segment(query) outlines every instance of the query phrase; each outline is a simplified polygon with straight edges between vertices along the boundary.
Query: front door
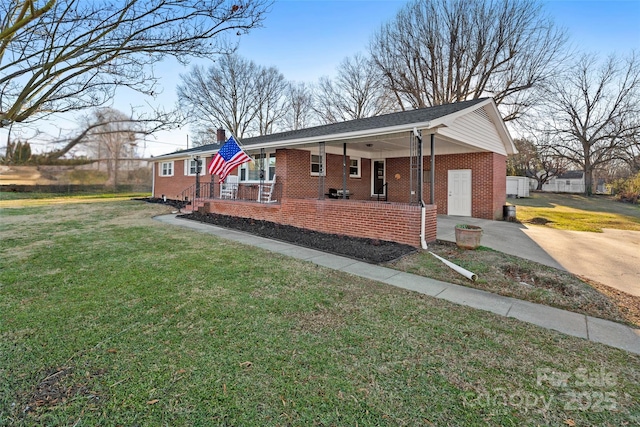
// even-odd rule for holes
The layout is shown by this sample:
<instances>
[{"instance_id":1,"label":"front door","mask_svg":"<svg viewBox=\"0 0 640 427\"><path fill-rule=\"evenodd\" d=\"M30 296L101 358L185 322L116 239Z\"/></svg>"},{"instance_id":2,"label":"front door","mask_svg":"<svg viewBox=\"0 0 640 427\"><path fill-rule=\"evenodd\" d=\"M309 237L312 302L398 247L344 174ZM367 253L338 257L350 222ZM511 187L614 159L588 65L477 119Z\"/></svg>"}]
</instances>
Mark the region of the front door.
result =
<instances>
[{"instance_id":1,"label":"front door","mask_svg":"<svg viewBox=\"0 0 640 427\"><path fill-rule=\"evenodd\" d=\"M385 179L385 164L384 160L374 160L373 162L372 175L372 195L385 195L385 185L384 187Z\"/></svg>"},{"instance_id":2,"label":"front door","mask_svg":"<svg viewBox=\"0 0 640 427\"><path fill-rule=\"evenodd\" d=\"M472 209L471 196L471 170L448 170L448 215L461 216L471 216Z\"/></svg>"}]
</instances>

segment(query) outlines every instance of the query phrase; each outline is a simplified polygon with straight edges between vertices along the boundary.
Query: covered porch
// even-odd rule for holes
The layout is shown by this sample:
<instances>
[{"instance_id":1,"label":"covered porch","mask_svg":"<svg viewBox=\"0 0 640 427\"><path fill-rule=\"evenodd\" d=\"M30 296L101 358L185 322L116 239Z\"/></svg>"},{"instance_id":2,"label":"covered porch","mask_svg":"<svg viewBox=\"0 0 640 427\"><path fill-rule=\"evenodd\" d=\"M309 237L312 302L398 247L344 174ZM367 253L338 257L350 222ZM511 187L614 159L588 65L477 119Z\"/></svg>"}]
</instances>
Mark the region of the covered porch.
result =
<instances>
[{"instance_id":1,"label":"covered porch","mask_svg":"<svg viewBox=\"0 0 640 427\"><path fill-rule=\"evenodd\" d=\"M435 239L436 214L492 219L502 218L502 209L506 199L506 155L514 152L515 148L493 101L484 99L409 111L251 138L243 140L244 150L255 160L239 166L233 179L235 188L230 197L222 188L230 182L219 183L214 175L207 195L202 188L185 197L200 199L205 211L267 220L327 232L395 241L421 246L420 234L428 241ZM205 148L174 155L213 154L217 151ZM273 196L265 199L261 196L267 186ZM421 224L428 229L422 233Z\"/></svg>"}]
</instances>

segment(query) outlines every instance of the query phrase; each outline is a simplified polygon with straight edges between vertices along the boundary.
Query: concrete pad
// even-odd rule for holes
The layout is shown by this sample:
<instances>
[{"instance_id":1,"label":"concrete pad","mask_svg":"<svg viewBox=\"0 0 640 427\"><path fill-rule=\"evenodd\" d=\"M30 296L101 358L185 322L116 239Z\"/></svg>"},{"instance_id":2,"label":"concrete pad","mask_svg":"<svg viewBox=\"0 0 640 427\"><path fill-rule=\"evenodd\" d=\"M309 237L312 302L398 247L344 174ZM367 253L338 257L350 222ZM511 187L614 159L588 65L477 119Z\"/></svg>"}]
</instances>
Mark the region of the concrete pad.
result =
<instances>
[{"instance_id":1,"label":"concrete pad","mask_svg":"<svg viewBox=\"0 0 640 427\"><path fill-rule=\"evenodd\" d=\"M542 305L518 300L513 300L515 301L507 316L511 317L549 329L555 330L570 335L586 339L588 339L586 320L586 316L584 315Z\"/></svg>"},{"instance_id":2,"label":"concrete pad","mask_svg":"<svg viewBox=\"0 0 640 427\"><path fill-rule=\"evenodd\" d=\"M589 337L591 341L602 343L631 352L636 354L640 354L640 329L634 329L621 324L597 318L587 316L587 325Z\"/></svg>"},{"instance_id":3,"label":"concrete pad","mask_svg":"<svg viewBox=\"0 0 640 427\"><path fill-rule=\"evenodd\" d=\"M363 262L357 262L348 265L341 269L342 271L362 277L378 281L383 281L397 274L397 270L394 270L387 268Z\"/></svg>"},{"instance_id":4,"label":"concrete pad","mask_svg":"<svg viewBox=\"0 0 640 427\"><path fill-rule=\"evenodd\" d=\"M400 272L382 281L390 285L431 296L436 296L446 289L451 284L436 280L403 272Z\"/></svg>"},{"instance_id":5,"label":"concrete pad","mask_svg":"<svg viewBox=\"0 0 640 427\"><path fill-rule=\"evenodd\" d=\"M506 316L513 304L514 300L484 291L457 285L451 284L442 292L436 297L455 303L483 310L492 312L499 315Z\"/></svg>"}]
</instances>

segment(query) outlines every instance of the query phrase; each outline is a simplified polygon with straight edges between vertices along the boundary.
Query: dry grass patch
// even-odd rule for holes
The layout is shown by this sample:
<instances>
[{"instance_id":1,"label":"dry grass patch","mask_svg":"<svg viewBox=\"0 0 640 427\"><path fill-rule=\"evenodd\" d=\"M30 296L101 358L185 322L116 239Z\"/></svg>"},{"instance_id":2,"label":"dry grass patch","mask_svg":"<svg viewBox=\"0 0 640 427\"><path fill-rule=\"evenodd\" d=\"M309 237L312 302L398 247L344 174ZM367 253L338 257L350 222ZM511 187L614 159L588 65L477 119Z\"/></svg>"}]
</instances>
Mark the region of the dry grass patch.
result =
<instances>
[{"instance_id":1,"label":"dry grass patch","mask_svg":"<svg viewBox=\"0 0 640 427\"><path fill-rule=\"evenodd\" d=\"M389 264L392 268L452 283L484 290L498 294L547 305L617 322L639 326L640 305L634 308L627 304L613 293L603 293L600 288L594 288L573 274L542 265L537 263L482 247L474 251L458 249L455 243L438 241L429 245L430 251L478 275L478 280L473 282L455 272L427 252L423 252L409 255Z\"/></svg>"}]
</instances>

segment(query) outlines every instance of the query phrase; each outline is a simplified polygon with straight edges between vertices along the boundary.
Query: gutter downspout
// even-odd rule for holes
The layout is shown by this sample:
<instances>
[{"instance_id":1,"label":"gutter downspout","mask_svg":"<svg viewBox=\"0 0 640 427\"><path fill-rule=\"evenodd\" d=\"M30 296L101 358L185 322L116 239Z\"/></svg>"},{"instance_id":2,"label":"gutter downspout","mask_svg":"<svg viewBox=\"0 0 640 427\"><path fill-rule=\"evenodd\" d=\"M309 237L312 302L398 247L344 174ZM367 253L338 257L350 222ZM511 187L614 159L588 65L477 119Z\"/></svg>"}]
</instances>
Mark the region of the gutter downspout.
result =
<instances>
[{"instance_id":1,"label":"gutter downspout","mask_svg":"<svg viewBox=\"0 0 640 427\"><path fill-rule=\"evenodd\" d=\"M418 186L419 202L421 209L421 223L420 242L422 250L427 250L428 248L425 237L426 235L426 206L423 199L423 159L422 140L421 131L414 127L413 131L414 137L416 137L418 141L418 155L420 160L420 164L418 172Z\"/></svg>"},{"instance_id":2,"label":"gutter downspout","mask_svg":"<svg viewBox=\"0 0 640 427\"><path fill-rule=\"evenodd\" d=\"M429 252L429 253L449 267L460 274L472 281L476 281L477 280L477 276L476 274L465 269L431 252Z\"/></svg>"}]
</instances>

